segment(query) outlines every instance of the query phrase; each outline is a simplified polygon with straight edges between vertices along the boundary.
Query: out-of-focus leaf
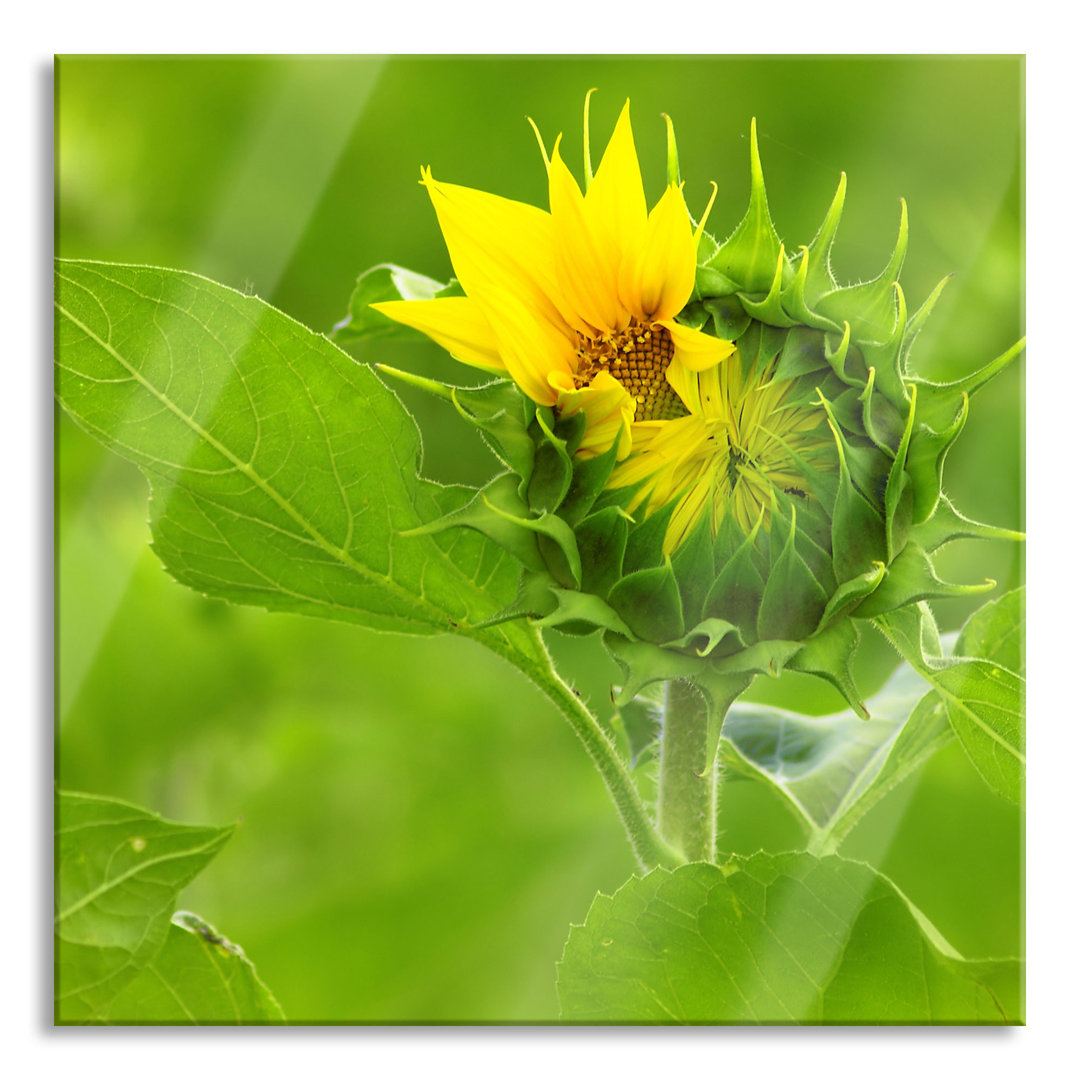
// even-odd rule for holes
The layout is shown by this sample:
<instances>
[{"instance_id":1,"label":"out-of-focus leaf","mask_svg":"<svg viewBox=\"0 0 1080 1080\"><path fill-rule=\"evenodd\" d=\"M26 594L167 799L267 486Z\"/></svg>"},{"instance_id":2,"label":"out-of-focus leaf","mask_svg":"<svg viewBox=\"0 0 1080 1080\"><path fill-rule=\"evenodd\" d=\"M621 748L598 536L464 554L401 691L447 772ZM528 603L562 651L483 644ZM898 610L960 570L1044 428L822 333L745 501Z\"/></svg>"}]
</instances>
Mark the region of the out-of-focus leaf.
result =
<instances>
[{"instance_id":1,"label":"out-of-focus leaf","mask_svg":"<svg viewBox=\"0 0 1080 1080\"><path fill-rule=\"evenodd\" d=\"M666 684L658 682L647 686L634 698L620 707L615 714L615 722L625 735L630 762L633 767L642 758L647 759L651 752L657 749L661 732Z\"/></svg>"},{"instance_id":2,"label":"out-of-focus leaf","mask_svg":"<svg viewBox=\"0 0 1080 1080\"><path fill-rule=\"evenodd\" d=\"M160 950L167 936L178 893L202 870L232 835L233 827L200 827L172 822L127 803L109 798L64 791L58 794L56 808L56 1013L59 1022L84 1022L99 1019L121 992Z\"/></svg>"},{"instance_id":3,"label":"out-of-focus leaf","mask_svg":"<svg viewBox=\"0 0 1080 1080\"><path fill-rule=\"evenodd\" d=\"M120 993L100 1018L107 1024L212 1024L235 1025L282 1023L285 1018L276 1000L259 978L254 967L239 947L219 935L212 926L190 912L175 912L165 942L160 951Z\"/></svg>"},{"instance_id":4,"label":"out-of-focus leaf","mask_svg":"<svg viewBox=\"0 0 1080 1080\"><path fill-rule=\"evenodd\" d=\"M611 897L598 895L583 925L572 927L557 974L563 1020L581 1023L731 1024L874 1023L951 1024L1023 1023L1021 969L1015 959L968 961L959 956L922 914L889 881L864 864L829 856L820 860L808 854L735 856L720 866L700 862L631 879Z\"/></svg>"},{"instance_id":5,"label":"out-of-focus leaf","mask_svg":"<svg viewBox=\"0 0 1080 1080\"><path fill-rule=\"evenodd\" d=\"M809 830L811 851L833 851L856 823L875 804L952 738L952 733L936 692L927 693L923 680L909 665L903 664L880 692L866 702L872 719L862 720L848 710L825 716L808 716L755 703L736 703L730 709L723 728L719 760L735 773L765 779L775 787Z\"/></svg>"}]
</instances>

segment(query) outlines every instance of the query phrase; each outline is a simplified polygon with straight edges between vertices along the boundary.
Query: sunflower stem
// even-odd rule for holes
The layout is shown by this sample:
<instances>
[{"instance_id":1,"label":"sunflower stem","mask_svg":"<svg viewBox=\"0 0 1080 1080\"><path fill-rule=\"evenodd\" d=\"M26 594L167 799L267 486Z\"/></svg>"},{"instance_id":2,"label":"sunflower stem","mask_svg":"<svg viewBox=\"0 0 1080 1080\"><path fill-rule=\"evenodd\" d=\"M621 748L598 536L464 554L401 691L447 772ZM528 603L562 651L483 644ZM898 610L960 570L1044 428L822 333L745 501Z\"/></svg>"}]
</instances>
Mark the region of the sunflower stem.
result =
<instances>
[{"instance_id":1,"label":"sunflower stem","mask_svg":"<svg viewBox=\"0 0 1080 1080\"><path fill-rule=\"evenodd\" d=\"M717 785L715 763L708 760L709 707L706 697L692 682L672 679L667 686L661 741L658 813L660 834L689 861L715 861Z\"/></svg>"},{"instance_id":2,"label":"sunflower stem","mask_svg":"<svg viewBox=\"0 0 1080 1080\"><path fill-rule=\"evenodd\" d=\"M647 871L659 866L672 868L686 861L660 834L651 819L634 781L617 751L597 719L577 694L555 671L539 631L534 626L533 631L538 654L544 658L544 663L537 663L520 652L495 649L526 674L559 709L581 741L603 780L614 803L640 867Z\"/></svg>"}]
</instances>

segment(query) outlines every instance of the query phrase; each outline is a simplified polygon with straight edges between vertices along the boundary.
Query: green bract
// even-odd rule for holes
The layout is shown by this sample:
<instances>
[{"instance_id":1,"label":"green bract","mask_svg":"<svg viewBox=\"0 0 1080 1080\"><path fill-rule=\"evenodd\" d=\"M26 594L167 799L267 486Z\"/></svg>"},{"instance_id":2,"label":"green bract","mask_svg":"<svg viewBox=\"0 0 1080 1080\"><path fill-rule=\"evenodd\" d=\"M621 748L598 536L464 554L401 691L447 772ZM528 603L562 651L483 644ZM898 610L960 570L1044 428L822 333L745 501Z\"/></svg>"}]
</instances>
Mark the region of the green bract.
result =
<instances>
[{"instance_id":1,"label":"green bract","mask_svg":"<svg viewBox=\"0 0 1080 1080\"><path fill-rule=\"evenodd\" d=\"M824 677L865 715L849 670L860 621L924 600L984 592L995 584L950 585L936 575L931 554L950 539L980 537L1017 538L1019 534L970 521L942 493L943 463L967 418L970 395L1020 354L1023 342L957 383L934 384L911 372L912 345L945 285L944 279L911 317L898 278L907 245L907 208L902 206L897 244L883 272L868 283L840 286L832 275L829 256L846 195L844 176L816 238L788 256L769 214L755 131L751 126L751 202L741 222L723 243L702 236L695 292L679 321L735 343L744 378L759 384L786 384L783 408L815 409L821 418L813 453L801 453L799 444L784 447L803 483L771 490L771 504L748 531L728 512L715 530L703 513L686 540L667 556L662 543L676 499L652 514L627 511L636 487L609 488L616 447L596 458L576 455L585 428L583 415L564 418L527 400L510 380L473 388L449 387L393 372L446 397L466 420L478 427L505 467L468 505L417 531L476 528L514 554L524 567L518 600L489 622L527 618L573 633L600 631L627 678L616 703L625 703L650 681L691 678L722 708L756 674L792 669Z\"/></svg>"}]
</instances>

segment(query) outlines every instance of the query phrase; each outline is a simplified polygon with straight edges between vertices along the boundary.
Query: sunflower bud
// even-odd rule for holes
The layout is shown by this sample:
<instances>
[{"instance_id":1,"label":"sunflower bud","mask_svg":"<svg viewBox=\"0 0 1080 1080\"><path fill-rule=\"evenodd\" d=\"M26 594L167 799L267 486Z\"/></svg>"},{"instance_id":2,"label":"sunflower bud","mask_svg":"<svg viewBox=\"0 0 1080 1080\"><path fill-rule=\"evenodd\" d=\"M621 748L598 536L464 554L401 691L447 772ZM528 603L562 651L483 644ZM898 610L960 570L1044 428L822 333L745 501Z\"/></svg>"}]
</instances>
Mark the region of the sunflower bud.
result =
<instances>
[{"instance_id":1,"label":"sunflower bud","mask_svg":"<svg viewBox=\"0 0 1080 1080\"><path fill-rule=\"evenodd\" d=\"M946 282L910 317L897 279L908 242L906 208L902 205L898 239L884 271L871 282L841 287L832 276L829 255L845 199L844 177L816 238L790 255L779 240L769 214L754 125L751 129L751 197L746 215L724 243L693 227L682 198L669 124L669 187L651 212L647 212L626 108L595 176L583 195L555 150L548 160L552 213L440 184L425 174L465 297L378 305L387 315L429 333L460 359L508 376L479 389L440 389L482 433L506 468L468 506L427 528L477 528L518 556L524 570L518 601L496 619L525 617L575 633L601 632L626 674L620 702L656 679L690 678L720 702L756 674L792 669L822 676L864 713L849 670L860 621L923 600L982 592L994 584L947 585L933 571L933 550L958 537L1016 537L965 519L941 492L942 463L966 421L970 395L1019 354L1022 343L962 381L944 385L921 380L908 367L912 345ZM520 264L521 232L528 232L531 262Z\"/></svg>"}]
</instances>

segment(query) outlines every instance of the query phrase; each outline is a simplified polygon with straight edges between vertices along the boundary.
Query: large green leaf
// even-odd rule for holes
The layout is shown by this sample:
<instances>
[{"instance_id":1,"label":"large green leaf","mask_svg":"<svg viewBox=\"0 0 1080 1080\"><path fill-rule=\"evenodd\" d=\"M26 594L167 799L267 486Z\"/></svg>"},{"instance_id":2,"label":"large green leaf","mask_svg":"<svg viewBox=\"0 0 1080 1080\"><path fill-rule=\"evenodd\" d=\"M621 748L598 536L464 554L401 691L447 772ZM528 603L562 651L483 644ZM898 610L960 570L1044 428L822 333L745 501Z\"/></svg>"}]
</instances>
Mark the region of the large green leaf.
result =
<instances>
[{"instance_id":1,"label":"large green leaf","mask_svg":"<svg viewBox=\"0 0 1080 1080\"><path fill-rule=\"evenodd\" d=\"M481 642L520 668L558 705L583 742L609 788L642 860L652 866L664 853L632 781L596 719L554 672L538 630L524 621L485 622L514 603L522 564L473 529L426 531L421 528L468 504L477 491L420 479L420 435L410 415L370 369L355 362L336 346L259 300L193 274L156 268L58 260L56 267L57 395L85 430L142 468L151 482L151 526L154 550L175 579L199 591L229 601L357 623L376 630L428 634L452 630Z\"/></svg>"},{"instance_id":2,"label":"large green leaf","mask_svg":"<svg viewBox=\"0 0 1080 1080\"><path fill-rule=\"evenodd\" d=\"M918 910L886 879L867 866L832 855L821 860L804 853L734 857L720 866L698 863L633 878L610 897L598 895L583 925L572 927L557 975L563 1019L581 1023L756 1023L777 1024L818 1023L1001 1024L1022 1022L1021 966L1014 960L966 961L956 953Z\"/></svg>"},{"instance_id":3,"label":"large green leaf","mask_svg":"<svg viewBox=\"0 0 1080 1080\"><path fill-rule=\"evenodd\" d=\"M155 551L176 580L204 593L237 602L355 622L375 629L428 634L456 627L499 651L536 656L536 636L516 623L478 631L472 627L513 601L520 567L511 557L472 531L405 537L400 535L463 505L475 492L417 479L421 444L414 422L371 370L264 302L189 273L144 267L58 260L56 286L57 395L76 420L97 438L140 465L152 482L151 523Z\"/></svg>"},{"instance_id":4,"label":"large green leaf","mask_svg":"<svg viewBox=\"0 0 1080 1080\"><path fill-rule=\"evenodd\" d=\"M56 871L55 910L57 1019L63 1023L96 1020L163 947L179 893L207 864L231 836L234 827L199 827L168 821L128 803L114 799L65 791L58 794L56 808Z\"/></svg>"},{"instance_id":5,"label":"large green leaf","mask_svg":"<svg viewBox=\"0 0 1080 1080\"><path fill-rule=\"evenodd\" d=\"M866 811L954 737L936 692L927 692L921 676L905 663L889 680L882 690L866 702L871 719L863 721L849 710L825 716L809 716L755 703L734 703L725 719L720 747L720 761L736 774L765 779L779 792L807 828L811 851L833 851Z\"/></svg>"},{"instance_id":6,"label":"large green leaf","mask_svg":"<svg viewBox=\"0 0 1080 1080\"><path fill-rule=\"evenodd\" d=\"M927 650L925 642L937 632L932 630L933 617L925 603L874 618L876 625L907 661L934 687L944 702L951 725L975 767L993 791L1017 804L1021 799L1025 767L1024 677L983 656L942 658ZM1022 635L1018 639L1015 628L1022 609L1022 597L1013 593L1002 608L973 616L974 625L962 632L963 641L987 655L1006 657L1019 655Z\"/></svg>"},{"instance_id":7,"label":"large green leaf","mask_svg":"<svg viewBox=\"0 0 1080 1080\"><path fill-rule=\"evenodd\" d=\"M160 951L120 993L100 1018L107 1024L155 1023L247 1025L285 1022L285 1018L276 1000L259 978L254 967L240 948L219 935L208 923L188 912L175 912L165 943Z\"/></svg>"}]
</instances>

